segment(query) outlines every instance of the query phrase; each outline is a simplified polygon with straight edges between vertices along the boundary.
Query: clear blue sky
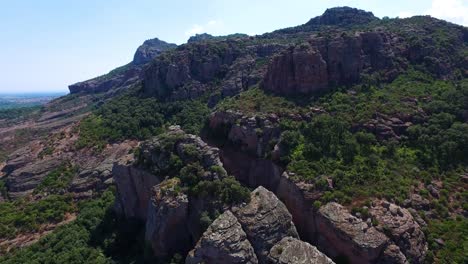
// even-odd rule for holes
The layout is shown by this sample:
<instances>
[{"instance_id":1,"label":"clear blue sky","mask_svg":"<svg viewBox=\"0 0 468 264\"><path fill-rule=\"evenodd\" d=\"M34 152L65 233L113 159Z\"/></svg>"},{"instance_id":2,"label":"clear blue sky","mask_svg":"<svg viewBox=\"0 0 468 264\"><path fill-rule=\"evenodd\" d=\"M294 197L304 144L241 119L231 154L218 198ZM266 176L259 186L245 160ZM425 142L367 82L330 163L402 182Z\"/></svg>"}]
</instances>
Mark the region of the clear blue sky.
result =
<instances>
[{"instance_id":1,"label":"clear blue sky","mask_svg":"<svg viewBox=\"0 0 468 264\"><path fill-rule=\"evenodd\" d=\"M191 34L206 32L216 35L235 33L259 34L281 28L303 24L311 18L323 13L326 8L346 5L372 11L377 16L408 16L418 14L428 14L460 24L468 25L468 0L362 0L358 1L314 0L202 0L194 1L170 0L43 0L0 0L0 93L17 92L67 91L67 85L103 74L116 67L131 61L135 50L144 40L156 37L169 42L180 44L185 42Z\"/></svg>"}]
</instances>

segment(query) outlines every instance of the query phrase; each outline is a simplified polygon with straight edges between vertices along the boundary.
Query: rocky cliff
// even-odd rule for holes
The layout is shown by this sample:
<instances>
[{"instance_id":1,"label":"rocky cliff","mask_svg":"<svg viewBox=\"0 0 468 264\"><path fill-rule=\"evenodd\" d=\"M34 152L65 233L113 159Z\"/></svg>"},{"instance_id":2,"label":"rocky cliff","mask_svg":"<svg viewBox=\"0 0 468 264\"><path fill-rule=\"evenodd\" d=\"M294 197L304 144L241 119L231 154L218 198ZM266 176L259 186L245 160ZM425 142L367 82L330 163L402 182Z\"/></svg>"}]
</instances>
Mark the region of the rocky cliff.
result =
<instances>
[{"instance_id":1,"label":"rocky cliff","mask_svg":"<svg viewBox=\"0 0 468 264\"><path fill-rule=\"evenodd\" d=\"M272 161L264 158L265 154L256 150L263 149L263 135L280 143L275 146L275 150L281 144L279 132L271 138L269 133L259 134L254 132L259 128L268 131L264 124L268 117L255 117L247 118L240 113L219 112L213 114L210 119L210 127L217 137L225 139L224 146L221 152L221 158L228 172L233 174L237 179L251 187L262 185L274 192L292 214L292 218L302 238L314 245L329 256L336 259L345 259L351 263L392 263L423 263L428 246L420 225L407 210L384 201L376 201L369 210L373 219L377 220L378 225L372 222L370 218L362 218L352 215L348 209L337 203L328 203L318 208L313 208L314 201L318 200L323 193L312 184L295 180L292 174L287 172L283 173L283 169ZM278 119L267 125L271 129L278 128ZM250 123L239 120L258 120ZM239 129L243 129L242 133L234 132Z\"/></svg>"},{"instance_id":2,"label":"rocky cliff","mask_svg":"<svg viewBox=\"0 0 468 264\"><path fill-rule=\"evenodd\" d=\"M153 38L155 39L150 39L145 41L141 46L139 46L134 55L134 58L132 62L135 65L140 65L145 64L151 61L158 56L163 52L167 50L176 48L177 46L176 44L168 43L157 38Z\"/></svg>"},{"instance_id":3,"label":"rocky cliff","mask_svg":"<svg viewBox=\"0 0 468 264\"><path fill-rule=\"evenodd\" d=\"M227 175L219 158L217 149L210 147L199 138L185 133L175 127L169 133L160 136L141 145L141 150L138 158L127 157L114 165L113 173L118 191L118 198L116 202L116 210L128 218L136 217L144 221L146 226L145 237L152 248L155 255L161 258L168 257L177 252L187 253L191 247L196 247L188 254L186 263L252 263L270 263L270 259L285 260L295 263L290 252L284 252L284 257L279 251L271 249L280 242L276 248L289 243L300 243L293 247L300 246L303 257L310 256L319 263L331 263L331 261L316 249L305 242L300 242L292 217L285 205L271 192L261 186L255 189L244 202L229 202L216 194L206 190L201 190L205 195L197 194L197 187L191 191L187 181L195 181L185 177L186 169L193 169L194 162L201 165L202 172L199 176L208 180L202 185L211 188L209 183L219 183ZM215 211L225 211L207 228L202 226L204 219ZM183 163L176 165L182 167L178 175L174 178L174 162L179 159ZM297 240L291 241L281 241L286 238Z\"/></svg>"}]
</instances>

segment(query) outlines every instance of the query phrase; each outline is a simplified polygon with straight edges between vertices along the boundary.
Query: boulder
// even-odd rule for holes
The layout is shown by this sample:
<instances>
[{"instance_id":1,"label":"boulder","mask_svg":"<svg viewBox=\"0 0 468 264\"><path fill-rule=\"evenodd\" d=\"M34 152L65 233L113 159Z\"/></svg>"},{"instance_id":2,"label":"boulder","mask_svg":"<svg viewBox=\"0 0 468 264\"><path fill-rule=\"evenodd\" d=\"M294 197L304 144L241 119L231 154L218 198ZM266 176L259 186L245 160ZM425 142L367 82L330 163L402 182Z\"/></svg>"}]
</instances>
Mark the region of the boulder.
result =
<instances>
[{"instance_id":1,"label":"boulder","mask_svg":"<svg viewBox=\"0 0 468 264\"><path fill-rule=\"evenodd\" d=\"M335 263L315 247L306 242L290 237L286 237L272 247L268 257L269 263L276 264L294 264L298 263L311 264L330 264Z\"/></svg>"},{"instance_id":2,"label":"boulder","mask_svg":"<svg viewBox=\"0 0 468 264\"><path fill-rule=\"evenodd\" d=\"M384 251L382 255L377 262L379 264L409 264L409 263L406 258L401 251L399 247L394 244L390 244Z\"/></svg>"},{"instance_id":3,"label":"boulder","mask_svg":"<svg viewBox=\"0 0 468 264\"><path fill-rule=\"evenodd\" d=\"M285 205L271 192L260 186L251 193L251 199L250 203L242 207L234 208L233 212L239 221L254 249L260 263L266 263L269 252L272 247L281 240L286 237L299 238L298 234L294 225L292 222L292 218Z\"/></svg>"},{"instance_id":4,"label":"boulder","mask_svg":"<svg viewBox=\"0 0 468 264\"><path fill-rule=\"evenodd\" d=\"M224 263L229 264L240 263L253 264L258 263L258 261L251 244L247 239L247 237L240 224L234 215L230 211L226 211L215 220L204 233L193 250L188 255L185 262L187 264L203 263L210 264Z\"/></svg>"}]
</instances>

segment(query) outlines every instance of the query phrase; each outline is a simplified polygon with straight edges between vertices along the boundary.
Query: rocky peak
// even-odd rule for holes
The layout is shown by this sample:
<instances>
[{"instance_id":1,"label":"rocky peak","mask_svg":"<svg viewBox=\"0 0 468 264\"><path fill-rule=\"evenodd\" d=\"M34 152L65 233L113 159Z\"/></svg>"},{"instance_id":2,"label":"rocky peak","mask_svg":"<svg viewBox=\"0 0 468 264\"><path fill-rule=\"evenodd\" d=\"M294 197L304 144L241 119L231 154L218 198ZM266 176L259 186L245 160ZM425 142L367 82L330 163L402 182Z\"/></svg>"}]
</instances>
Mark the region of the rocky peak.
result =
<instances>
[{"instance_id":1,"label":"rocky peak","mask_svg":"<svg viewBox=\"0 0 468 264\"><path fill-rule=\"evenodd\" d=\"M130 87L141 81L142 66L160 55L163 51L177 47L177 45L165 42L156 38L154 39L147 40L136 50L133 61L123 66L117 68L104 75L88 80L70 85L69 88L71 94L82 93L90 94L93 93L104 93L110 91L116 91Z\"/></svg>"},{"instance_id":2,"label":"rocky peak","mask_svg":"<svg viewBox=\"0 0 468 264\"><path fill-rule=\"evenodd\" d=\"M325 11L322 15L311 19L306 25L329 25L350 26L354 25L365 24L378 19L378 18L374 16L372 12L369 12L355 8L348 7L340 7L330 8Z\"/></svg>"},{"instance_id":3,"label":"rocky peak","mask_svg":"<svg viewBox=\"0 0 468 264\"><path fill-rule=\"evenodd\" d=\"M321 264L330 264L335 263L315 247L306 242L290 237L286 237L278 243L270 250L269 259L271 263L285 264L290 263L298 263Z\"/></svg>"},{"instance_id":4,"label":"rocky peak","mask_svg":"<svg viewBox=\"0 0 468 264\"><path fill-rule=\"evenodd\" d=\"M168 43L157 38L153 38L155 39L150 39L145 41L141 46L139 46L134 55L133 64L138 65L144 64L151 61L154 58L164 51L170 49L177 47L177 45L176 44Z\"/></svg>"},{"instance_id":5,"label":"rocky peak","mask_svg":"<svg viewBox=\"0 0 468 264\"><path fill-rule=\"evenodd\" d=\"M230 211L226 211L213 222L198 242L194 250L191 251L187 257L186 262L187 264L204 263L246 263L251 264L258 263L258 261L251 244L247 239L246 235L237 219Z\"/></svg>"}]
</instances>

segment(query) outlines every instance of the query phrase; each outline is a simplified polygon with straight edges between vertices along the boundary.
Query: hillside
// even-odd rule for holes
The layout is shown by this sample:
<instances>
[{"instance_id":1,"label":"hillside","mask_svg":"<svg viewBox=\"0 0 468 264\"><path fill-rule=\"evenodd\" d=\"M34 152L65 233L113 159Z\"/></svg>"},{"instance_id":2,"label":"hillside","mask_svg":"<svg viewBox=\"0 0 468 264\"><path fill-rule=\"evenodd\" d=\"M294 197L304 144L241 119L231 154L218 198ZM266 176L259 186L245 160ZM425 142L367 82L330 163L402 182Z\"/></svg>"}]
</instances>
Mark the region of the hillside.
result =
<instances>
[{"instance_id":1,"label":"hillside","mask_svg":"<svg viewBox=\"0 0 468 264\"><path fill-rule=\"evenodd\" d=\"M156 39L146 41L137 49L133 61L105 75L70 86L70 95L53 100L43 107L26 113L11 114L0 123L0 263L382 263L468 263L468 28L426 16L419 16L403 19L379 19L370 12L347 7L330 8L302 25L255 36L236 34L225 36L198 35L179 46Z\"/></svg>"}]
</instances>

